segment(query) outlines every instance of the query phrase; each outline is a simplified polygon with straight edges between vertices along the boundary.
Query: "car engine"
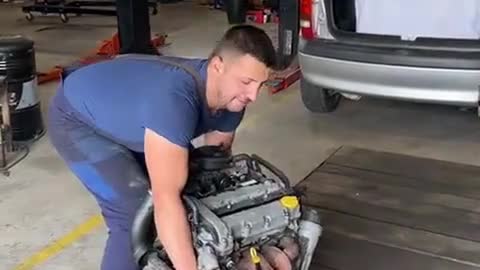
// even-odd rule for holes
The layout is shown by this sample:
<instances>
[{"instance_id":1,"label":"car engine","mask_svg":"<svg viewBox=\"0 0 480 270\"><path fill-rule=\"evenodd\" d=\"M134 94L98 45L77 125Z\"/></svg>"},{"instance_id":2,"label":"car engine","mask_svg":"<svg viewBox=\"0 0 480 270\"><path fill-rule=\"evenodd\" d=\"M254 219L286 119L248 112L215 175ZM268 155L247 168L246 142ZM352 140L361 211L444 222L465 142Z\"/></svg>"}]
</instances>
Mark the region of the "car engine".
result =
<instances>
[{"instance_id":1,"label":"car engine","mask_svg":"<svg viewBox=\"0 0 480 270\"><path fill-rule=\"evenodd\" d=\"M205 146L193 150L191 154L189 178L184 190L183 199L188 214L199 270L271 270L275 269L284 270L298 269L307 270L322 230L318 214L313 210L301 206L299 198L284 174L270 163L255 155L239 154L233 156L215 146ZM145 270L169 270L174 269L165 251L156 236L153 218L153 202L150 194L136 216L132 232L133 252L140 267Z\"/></svg>"}]
</instances>

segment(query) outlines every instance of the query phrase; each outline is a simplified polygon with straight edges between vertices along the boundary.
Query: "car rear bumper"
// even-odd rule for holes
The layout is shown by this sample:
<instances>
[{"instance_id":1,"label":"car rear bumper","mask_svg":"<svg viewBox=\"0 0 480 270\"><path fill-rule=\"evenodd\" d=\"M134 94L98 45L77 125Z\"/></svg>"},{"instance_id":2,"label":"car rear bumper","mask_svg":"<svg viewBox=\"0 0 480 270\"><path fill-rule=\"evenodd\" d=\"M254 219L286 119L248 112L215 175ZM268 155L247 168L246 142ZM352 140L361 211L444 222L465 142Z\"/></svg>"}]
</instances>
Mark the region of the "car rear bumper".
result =
<instances>
[{"instance_id":1,"label":"car rear bumper","mask_svg":"<svg viewBox=\"0 0 480 270\"><path fill-rule=\"evenodd\" d=\"M423 102L467 106L479 106L480 69L442 68L424 67L401 65L382 64L341 59L310 54L300 48L298 56L300 65L304 79L315 85L348 93Z\"/></svg>"}]
</instances>

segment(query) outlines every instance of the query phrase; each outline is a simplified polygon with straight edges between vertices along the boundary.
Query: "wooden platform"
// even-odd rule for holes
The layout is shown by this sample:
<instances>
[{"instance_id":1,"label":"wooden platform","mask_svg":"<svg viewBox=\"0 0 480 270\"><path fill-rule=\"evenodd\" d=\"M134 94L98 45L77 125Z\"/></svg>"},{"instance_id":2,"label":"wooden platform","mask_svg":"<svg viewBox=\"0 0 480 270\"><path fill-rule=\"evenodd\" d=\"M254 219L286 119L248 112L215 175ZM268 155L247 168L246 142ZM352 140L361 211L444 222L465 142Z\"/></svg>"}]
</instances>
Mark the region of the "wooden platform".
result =
<instances>
[{"instance_id":1,"label":"wooden platform","mask_svg":"<svg viewBox=\"0 0 480 270\"><path fill-rule=\"evenodd\" d=\"M338 270L372 270L383 269L392 270L433 269L437 270L480 269L480 167L477 167L388 153L376 152L362 149L343 147L299 184L300 188L305 189L304 203L318 209L322 215L324 231L310 269L315 270L333 269Z\"/></svg>"}]
</instances>

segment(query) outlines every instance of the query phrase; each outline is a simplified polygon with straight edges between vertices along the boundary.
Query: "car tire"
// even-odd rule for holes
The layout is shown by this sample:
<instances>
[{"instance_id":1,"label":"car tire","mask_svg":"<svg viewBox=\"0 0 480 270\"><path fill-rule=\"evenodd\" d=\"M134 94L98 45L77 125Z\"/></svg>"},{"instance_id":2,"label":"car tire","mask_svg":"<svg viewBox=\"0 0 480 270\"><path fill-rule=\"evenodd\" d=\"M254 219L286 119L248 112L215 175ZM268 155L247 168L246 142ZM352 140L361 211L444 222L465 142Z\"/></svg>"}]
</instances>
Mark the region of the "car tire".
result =
<instances>
[{"instance_id":1,"label":"car tire","mask_svg":"<svg viewBox=\"0 0 480 270\"><path fill-rule=\"evenodd\" d=\"M305 107L310 111L316 113L324 113L333 112L338 106L342 96L338 93L333 90L314 85L307 81L303 77L300 80L300 87L302 100Z\"/></svg>"}]
</instances>

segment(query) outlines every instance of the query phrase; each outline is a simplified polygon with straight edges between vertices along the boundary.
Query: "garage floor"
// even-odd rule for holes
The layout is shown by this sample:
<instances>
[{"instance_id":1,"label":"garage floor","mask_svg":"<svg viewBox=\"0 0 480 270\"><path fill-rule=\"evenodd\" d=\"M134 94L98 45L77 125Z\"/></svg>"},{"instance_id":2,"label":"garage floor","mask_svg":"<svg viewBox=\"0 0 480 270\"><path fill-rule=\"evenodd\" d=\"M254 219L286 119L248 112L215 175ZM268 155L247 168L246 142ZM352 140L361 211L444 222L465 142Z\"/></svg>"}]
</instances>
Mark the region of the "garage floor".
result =
<instances>
[{"instance_id":1,"label":"garage floor","mask_svg":"<svg viewBox=\"0 0 480 270\"><path fill-rule=\"evenodd\" d=\"M238 134L235 151L259 154L279 167L296 183L342 145L347 145L471 164L480 166L480 121L474 113L462 111L457 108L365 99L358 101L344 101L337 112L326 115L313 115L305 110L299 97L299 89L297 83L287 90L273 96L264 93L248 112ZM62 239L55 247L70 243L66 248L51 249L30 261L38 269L60 270L67 269L85 270L98 269L106 236L104 226L92 230L86 221L99 213L93 200L67 169L44 137L35 144L27 158L14 168L10 177L0 177L0 269L12 269L58 239ZM0 33L24 34L36 42L38 69L42 71L56 64L68 63L97 45L99 41L108 38L116 29L115 18L89 16L73 17L68 24L61 23L58 16L38 17L32 24L26 21L18 6L0 5ZM171 45L162 51L166 54L172 54L190 57L206 57L214 43L228 27L224 13L186 1L181 4L163 5L151 21L153 31L168 33ZM56 84L52 83L39 87L44 109L55 90ZM73 236L68 234L81 224L85 224ZM168 13L168 19L162 15ZM79 238L83 231L85 236Z\"/></svg>"}]
</instances>

